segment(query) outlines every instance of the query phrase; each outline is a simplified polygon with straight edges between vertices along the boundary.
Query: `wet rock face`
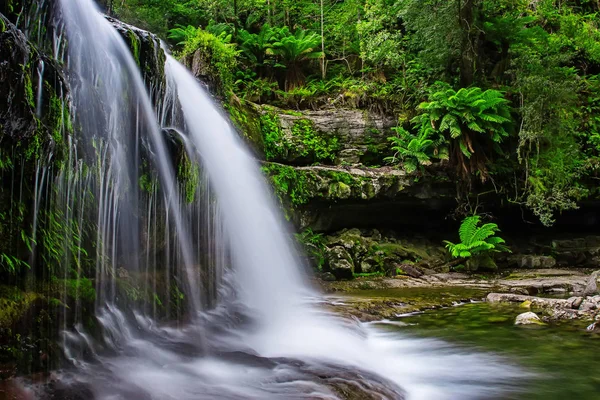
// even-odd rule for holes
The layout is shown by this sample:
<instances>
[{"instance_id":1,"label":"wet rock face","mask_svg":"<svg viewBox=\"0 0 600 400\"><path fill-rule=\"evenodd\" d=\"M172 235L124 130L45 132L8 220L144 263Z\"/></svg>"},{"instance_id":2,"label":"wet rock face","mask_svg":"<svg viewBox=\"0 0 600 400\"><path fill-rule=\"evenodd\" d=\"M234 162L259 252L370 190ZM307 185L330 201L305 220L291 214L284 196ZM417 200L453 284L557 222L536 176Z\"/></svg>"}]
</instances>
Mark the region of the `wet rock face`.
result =
<instances>
[{"instance_id":1,"label":"wet rock face","mask_svg":"<svg viewBox=\"0 0 600 400\"><path fill-rule=\"evenodd\" d=\"M0 20L5 28L0 34L0 85L3 89L3 95L0 99L0 136L3 140L3 148L7 146L6 139L10 138L15 144L25 147L23 140L35 137L36 145L53 142L54 146L63 140L60 136L70 129L69 121L68 92L62 72L54 60L48 57L29 42L22 31L18 29L4 17L0 15ZM31 153L39 149L31 147ZM25 154L30 157L38 154Z\"/></svg>"},{"instance_id":2,"label":"wet rock face","mask_svg":"<svg viewBox=\"0 0 600 400\"><path fill-rule=\"evenodd\" d=\"M281 132L281 140L287 151L279 155L276 161L294 164L311 164L317 161L314 154L308 154L304 151L307 145L306 136L311 134L322 139L324 143L330 143L331 157L327 162L338 165L381 164L389 149L389 143L387 138L393 135L391 128L397 125L395 118L373 114L362 110L349 110L343 109L308 111L299 112L282 110L271 106L258 106L259 112L272 115L271 121L277 124Z\"/></svg>"},{"instance_id":3,"label":"wet rock face","mask_svg":"<svg viewBox=\"0 0 600 400\"><path fill-rule=\"evenodd\" d=\"M0 96L0 134L3 138L7 136L17 141L32 136L37 128L37 122L35 116L34 84L32 80L34 64L37 58L28 44L25 35L0 14L0 25L6 29L0 34L0 85L3 89L3 96Z\"/></svg>"},{"instance_id":4,"label":"wet rock face","mask_svg":"<svg viewBox=\"0 0 600 400\"><path fill-rule=\"evenodd\" d=\"M165 74L164 68L166 57L161 45L160 39L151 33L109 17L108 19L121 35L131 51L133 56L141 71L144 79L151 93L155 99L162 97L162 90L164 90Z\"/></svg>"}]
</instances>

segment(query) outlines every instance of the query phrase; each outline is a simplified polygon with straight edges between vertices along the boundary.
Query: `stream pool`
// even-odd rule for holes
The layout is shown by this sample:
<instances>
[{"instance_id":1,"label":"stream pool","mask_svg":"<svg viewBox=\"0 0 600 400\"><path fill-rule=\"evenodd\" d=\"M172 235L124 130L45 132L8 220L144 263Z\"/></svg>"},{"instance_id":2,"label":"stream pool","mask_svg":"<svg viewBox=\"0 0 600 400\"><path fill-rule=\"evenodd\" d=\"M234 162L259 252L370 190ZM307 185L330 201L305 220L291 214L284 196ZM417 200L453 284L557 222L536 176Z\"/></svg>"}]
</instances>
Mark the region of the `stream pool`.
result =
<instances>
[{"instance_id":1,"label":"stream pool","mask_svg":"<svg viewBox=\"0 0 600 400\"><path fill-rule=\"evenodd\" d=\"M514 326L515 317L526 310L517 306L482 303L473 303L458 306L426 311L420 314L399 318L393 321L374 324L386 330L395 331L407 336L440 339L454 346L472 350L495 353L523 367L524 371L537 374L535 378L528 379L529 388L525 392L512 395L507 398L522 399L590 399L600 400L600 334L588 332L584 329L588 323L580 321L573 321L542 326ZM429 297L424 291L409 291L408 296L411 297L421 292L423 297ZM402 298L402 291L396 290L395 295ZM439 290L429 294L433 296L440 294ZM385 293L387 297L392 293Z\"/></svg>"}]
</instances>

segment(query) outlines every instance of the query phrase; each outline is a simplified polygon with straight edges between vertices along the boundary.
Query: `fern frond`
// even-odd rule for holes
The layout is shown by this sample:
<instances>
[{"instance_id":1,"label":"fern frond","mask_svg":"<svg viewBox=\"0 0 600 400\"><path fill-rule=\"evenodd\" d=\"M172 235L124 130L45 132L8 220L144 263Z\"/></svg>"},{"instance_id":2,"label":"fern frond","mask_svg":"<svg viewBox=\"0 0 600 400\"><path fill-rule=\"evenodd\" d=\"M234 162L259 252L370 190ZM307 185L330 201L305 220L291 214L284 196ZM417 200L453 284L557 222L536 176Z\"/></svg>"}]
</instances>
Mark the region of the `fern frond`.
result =
<instances>
[{"instance_id":1,"label":"fern frond","mask_svg":"<svg viewBox=\"0 0 600 400\"><path fill-rule=\"evenodd\" d=\"M467 218L463 221L459 229L459 236L462 243L470 243L472 238L477 231L477 227L480 221L480 217L476 215Z\"/></svg>"}]
</instances>

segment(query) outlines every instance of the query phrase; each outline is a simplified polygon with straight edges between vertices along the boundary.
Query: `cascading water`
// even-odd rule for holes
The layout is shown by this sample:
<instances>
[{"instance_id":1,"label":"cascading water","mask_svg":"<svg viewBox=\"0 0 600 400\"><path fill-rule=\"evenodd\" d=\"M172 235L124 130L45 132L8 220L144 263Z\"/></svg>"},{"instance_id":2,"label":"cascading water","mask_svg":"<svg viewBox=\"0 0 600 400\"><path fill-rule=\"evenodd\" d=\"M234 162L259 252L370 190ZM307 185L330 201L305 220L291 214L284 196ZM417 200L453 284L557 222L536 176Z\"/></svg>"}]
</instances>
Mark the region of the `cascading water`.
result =
<instances>
[{"instance_id":1,"label":"cascading water","mask_svg":"<svg viewBox=\"0 0 600 400\"><path fill-rule=\"evenodd\" d=\"M175 60L167 55L165 99L161 99L160 119L153 109L136 64L122 38L89 0L61 0L62 19L68 41L69 78L74 105L75 124L82 135L72 148L83 147L82 159L91 166L89 174L75 151L67 164L80 166L59 176L56 203L69 220L83 221L91 202L95 221L97 310L100 332L86 332L79 324L65 331L64 351L73 364L58 376L74 398L121 399L323 399L351 398L370 399L445 399L496 398L515 388L504 384L524 375L521 371L502 364L492 355L467 353L439 341L402 338L375 325L356 323L329 313L319 292L311 289L288 232L257 163L194 77ZM117 284L120 270L155 277L144 281L150 291L158 290L157 276L162 268L167 284L177 278L189 301L187 322L179 327L159 325L147 306L132 311L119 305ZM186 189L177 182L167 141L177 142L190 166L192 183L200 186L192 200L184 201ZM146 161L152 162L158 181L140 175Z\"/></svg>"}]
</instances>

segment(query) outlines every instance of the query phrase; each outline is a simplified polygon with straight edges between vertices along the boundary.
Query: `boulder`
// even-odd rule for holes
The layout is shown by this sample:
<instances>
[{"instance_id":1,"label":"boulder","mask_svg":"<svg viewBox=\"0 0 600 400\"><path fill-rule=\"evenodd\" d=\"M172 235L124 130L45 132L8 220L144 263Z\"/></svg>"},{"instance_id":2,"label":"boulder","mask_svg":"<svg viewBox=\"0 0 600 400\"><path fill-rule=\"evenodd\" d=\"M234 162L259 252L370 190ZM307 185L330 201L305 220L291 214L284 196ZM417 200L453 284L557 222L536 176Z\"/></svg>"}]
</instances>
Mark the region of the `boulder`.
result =
<instances>
[{"instance_id":1,"label":"boulder","mask_svg":"<svg viewBox=\"0 0 600 400\"><path fill-rule=\"evenodd\" d=\"M598 288L598 282L600 275L600 270L592 273L590 277L587 285L584 291L584 296L589 296L595 294L599 291Z\"/></svg>"},{"instance_id":2,"label":"boulder","mask_svg":"<svg viewBox=\"0 0 600 400\"><path fill-rule=\"evenodd\" d=\"M535 313L531 312L527 312L521 314L517 316L515 321L515 325L543 325L543 323L539 317Z\"/></svg>"},{"instance_id":3,"label":"boulder","mask_svg":"<svg viewBox=\"0 0 600 400\"><path fill-rule=\"evenodd\" d=\"M348 279L352 279L354 275L354 264L352 258L346 249L341 246L335 246L337 247L329 248L326 254L326 260L329 271L339 280Z\"/></svg>"},{"instance_id":4,"label":"boulder","mask_svg":"<svg viewBox=\"0 0 600 400\"><path fill-rule=\"evenodd\" d=\"M490 272L497 271L498 267L494 260L490 256L484 255L483 256L473 257L468 259L465 263L465 265L468 271L481 271Z\"/></svg>"},{"instance_id":5,"label":"boulder","mask_svg":"<svg viewBox=\"0 0 600 400\"><path fill-rule=\"evenodd\" d=\"M556 240L552 240L552 246L555 251L565 251L585 249L587 247L586 238L574 238L576 239Z\"/></svg>"},{"instance_id":6,"label":"boulder","mask_svg":"<svg viewBox=\"0 0 600 400\"><path fill-rule=\"evenodd\" d=\"M408 264L399 264L401 265L397 265L397 269L401 274L414 278L419 278L423 276L424 274L419 269L412 265Z\"/></svg>"},{"instance_id":7,"label":"boulder","mask_svg":"<svg viewBox=\"0 0 600 400\"><path fill-rule=\"evenodd\" d=\"M572 297L567 300L571 309L579 309L583 301L583 297Z\"/></svg>"}]
</instances>

